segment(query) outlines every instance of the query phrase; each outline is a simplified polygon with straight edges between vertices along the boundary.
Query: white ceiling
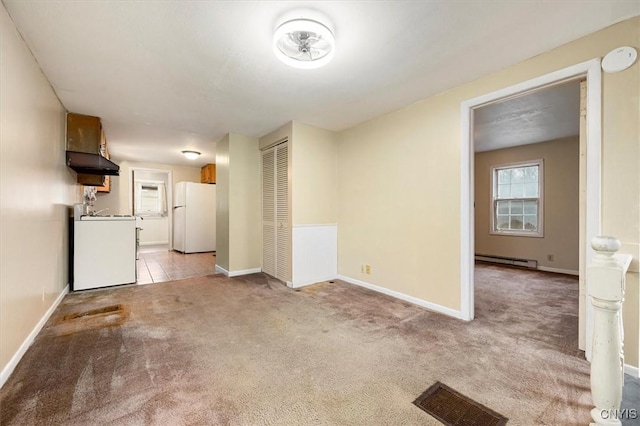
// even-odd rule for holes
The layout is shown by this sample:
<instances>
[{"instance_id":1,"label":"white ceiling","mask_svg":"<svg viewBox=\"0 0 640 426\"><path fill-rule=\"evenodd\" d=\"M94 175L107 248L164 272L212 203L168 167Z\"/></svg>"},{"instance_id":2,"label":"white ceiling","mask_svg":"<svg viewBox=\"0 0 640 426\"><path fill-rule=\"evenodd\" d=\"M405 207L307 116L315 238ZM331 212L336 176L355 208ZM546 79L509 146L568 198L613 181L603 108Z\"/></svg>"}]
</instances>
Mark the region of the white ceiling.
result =
<instances>
[{"instance_id":1,"label":"white ceiling","mask_svg":"<svg viewBox=\"0 0 640 426\"><path fill-rule=\"evenodd\" d=\"M575 81L556 86L479 108L474 111L474 147L476 152L480 152L558 139L579 134L580 92L580 81Z\"/></svg>"},{"instance_id":2,"label":"white ceiling","mask_svg":"<svg viewBox=\"0 0 640 426\"><path fill-rule=\"evenodd\" d=\"M336 132L508 66L640 13L640 2L632 1L350 1L59 1L2 0L65 107L72 112L101 116L114 158L174 164L189 164L178 152L192 147L206 154L198 163L214 161L216 140L229 132L258 137L294 119ZM336 35L336 56L328 66L314 70L301 70L287 67L272 54L271 35L284 14L301 7L325 14Z\"/></svg>"}]
</instances>

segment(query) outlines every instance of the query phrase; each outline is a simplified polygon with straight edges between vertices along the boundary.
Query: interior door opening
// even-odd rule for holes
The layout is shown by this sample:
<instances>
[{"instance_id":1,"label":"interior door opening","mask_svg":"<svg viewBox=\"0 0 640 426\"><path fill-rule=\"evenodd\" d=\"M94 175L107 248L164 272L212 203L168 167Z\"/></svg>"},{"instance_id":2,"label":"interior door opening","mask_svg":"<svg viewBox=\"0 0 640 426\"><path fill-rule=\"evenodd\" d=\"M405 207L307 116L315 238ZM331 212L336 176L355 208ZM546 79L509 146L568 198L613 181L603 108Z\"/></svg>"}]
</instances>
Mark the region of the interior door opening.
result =
<instances>
[{"instance_id":1,"label":"interior door opening","mask_svg":"<svg viewBox=\"0 0 640 426\"><path fill-rule=\"evenodd\" d=\"M594 59L566 68L465 101L461 105L461 216L460 251L461 293L460 316L467 320L473 320L474 314L475 216L474 211L474 157L473 111L483 106L528 94L544 88L576 80L586 80L584 139L583 179L580 183L580 190L584 196L583 204L580 208L583 219L580 228L579 248L580 254L580 300L579 321L580 345L584 347L587 360L591 359L591 345L592 313L586 301L587 284L584 278L585 267L591 260L593 254L588 245L592 238L600 233L601 223L601 109L601 80L600 59Z\"/></svg>"},{"instance_id":2,"label":"interior door opening","mask_svg":"<svg viewBox=\"0 0 640 426\"><path fill-rule=\"evenodd\" d=\"M559 341L548 339L550 343L577 350L580 346L578 317L581 296L579 290L580 262L580 229L584 224L583 197L584 181L581 177L585 167L579 163L585 158L580 136L583 131L581 124L581 92L587 88L577 79L536 90L518 97L501 100L473 109L474 176L474 247L476 263L474 279L475 303L483 302L483 315L492 312L487 297L503 306L521 305L522 316L532 323L522 327L531 334L561 334L565 337ZM526 273L523 268L562 274L558 276ZM544 278L545 285L538 284Z\"/></svg>"},{"instance_id":3,"label":"interior door opening","mask_svg":"<svg viewBox=\"0 0 640 426\"><path fill-rule=\"evenodd\" d=\"M172 214L171 210L172 184L171 171L150 169L131 169L131 213L136 216L139 229L138 236L139 252L167 251L172 249Z\"/></svg>"}]
</instances>

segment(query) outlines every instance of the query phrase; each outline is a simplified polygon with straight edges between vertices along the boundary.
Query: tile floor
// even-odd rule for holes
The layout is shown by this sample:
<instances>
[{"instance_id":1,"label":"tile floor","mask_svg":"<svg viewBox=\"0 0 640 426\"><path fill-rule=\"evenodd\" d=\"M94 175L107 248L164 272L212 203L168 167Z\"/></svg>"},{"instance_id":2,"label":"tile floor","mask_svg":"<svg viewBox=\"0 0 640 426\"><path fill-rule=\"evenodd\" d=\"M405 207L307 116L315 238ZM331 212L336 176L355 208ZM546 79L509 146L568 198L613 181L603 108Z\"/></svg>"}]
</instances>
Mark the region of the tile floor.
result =
<instances>
[{"instance_id":1,"label":"tile floor","mask_svg":"<svg viewBox=\"0 0 640 426\"><path fill-rule=\"evenodd\" d=\"M162 250L158 251L140 251L137 266L138 275L137 284L146 284L210 275L215 273L215 252L184 254L175 251Z\"/></svg>"}]
</instances>

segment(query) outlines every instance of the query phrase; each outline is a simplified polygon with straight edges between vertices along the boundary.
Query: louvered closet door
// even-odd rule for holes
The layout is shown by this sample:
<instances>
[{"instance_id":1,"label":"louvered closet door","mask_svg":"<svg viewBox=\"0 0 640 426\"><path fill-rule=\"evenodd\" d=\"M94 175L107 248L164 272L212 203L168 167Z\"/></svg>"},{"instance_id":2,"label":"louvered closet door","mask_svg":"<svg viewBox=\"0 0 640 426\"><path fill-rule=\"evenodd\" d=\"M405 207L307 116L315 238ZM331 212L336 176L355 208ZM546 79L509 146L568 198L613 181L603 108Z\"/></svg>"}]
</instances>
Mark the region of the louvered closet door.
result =
<instances>
[{"instance_id":1,"label":"louvered closet door","mask_svg":"<svg viewBox=\"0 0 640 426\"><path fill-rule=\"evenodd\" d=\"M275 149L271 149L262 153L262 206L263 234L263 271L269 275L276 276L276 198L276 184L275 175L276 177Z\"/></svg>"},{"instance_id":2,"label":"louvered closet door","mask_svg":"<svg viewBox=\"0 0 640 426\"><path fill-rule=\"evenodd\" d=\"M277 227L276 234L276 278L286 282L289 281L289 216L288 193L288 145L286 143L276 146L276 223Z\"/></svg>"},{"instance_id":3,"label":"louvered closet door","mask_svg":"<svg viewBox=\"0 0 640 426\"><path fill-rule=\"evenodd\" d=\"M263 271L285 282L289 281L289 248L290 244L289 225L288 184L288 145L284 143L263 152L262 157L262 207L263 229Z\"/></svg>"}]
</instances>

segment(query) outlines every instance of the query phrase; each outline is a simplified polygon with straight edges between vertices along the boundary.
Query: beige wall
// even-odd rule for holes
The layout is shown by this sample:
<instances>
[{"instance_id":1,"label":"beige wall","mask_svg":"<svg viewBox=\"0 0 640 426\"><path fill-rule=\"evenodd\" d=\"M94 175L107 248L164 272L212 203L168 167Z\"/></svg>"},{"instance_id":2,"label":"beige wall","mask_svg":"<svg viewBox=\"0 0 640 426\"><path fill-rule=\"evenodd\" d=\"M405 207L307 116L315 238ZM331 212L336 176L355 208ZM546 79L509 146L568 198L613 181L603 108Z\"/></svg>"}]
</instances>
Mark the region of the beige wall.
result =
<instances>
[{"instance_id":1,"label":"beige wall","mask_svg":"<svg viewBox=\"0 0 640 426\"><path fill-rule=\"evenodd\" d=\"M229 249L229 220L230 222L229 211L229 135L226 135L216 143L216 243L216 265L228 271L229 271L229 260L230 256Z\"/></svg>"},{"instance_id":2,"label":"beige wall","mask_svg":"<svg viewBox=\"0 0 640 426\"><path fill-rule=\"evenodd\" d=\"M229 271L241 271L260 268L262 263L261 224L261 159L258 147L258 139L231 133L229 143L229 267Z\"/></svg>"},{"instance_id":3,"label":"beige wall","mask_svg":"<svg viewBox=\"0 0 640 426\"><path fill-rule=\"evenodd\" d=\"M65 111L17 31L3 4L0 8L0 88L0 223L0 367L4 370L10 360L68 283L68 226L69 206L81 200L80 186L75 184L75 174L65 166Z\"/></svg>"},{"instance_id":4,"label":"beige wall","mask_svg":"<svg viewBox=\"0 0 640 426\"><path fill-rule=\"evenodd\" d=\"M625 45L640 47L640 17L636 17L472 82L339 133L338 172L339 273L454 309L460 309L460 105L463 101L594 58L601 57L614 48ZM623 243L623 251L633 253L637 271L640 209L640 101L640 65L637 61L629 70L614 74L603 74L603 110L602 233L617 236ZM638 275L636 271L627 276L628 295L624 308L627 363L638 366ZM361 263L372 265L371 276L360 274Z\"/></svg>"},{"instance_id":5,"label":"beige wall","mask_svg":"<svg viewBox=\"0 0 640 426\"><path fill-rule=\"evenodd\" d=\"M337 135L333 132L297 122L293 122L292 151L292 217L293 225L308 224L326 224L337 223L337 156L338 150Z\"/></svg>"},{"instance_id":6,"label":"beige wall","mask_svg":"<svg viewBox=\"0 0 640 426\"><path fill-rule=\"evenodd\" d=\"M579 253L579 211L578 207L579 187L579 140L575 137L485 152L475 153L475 254L503 256L537 260L539 266L577 272ZM544 213L543 238L511 236L490 234L491 222L491 167L511 163L538 159L544 159L544 187L543 191ZM546 260L549 254L554 255L554 261Z\"/></svg>"},{"instance_id":7,"label":"beige wall","mask_svg":"<svg viewBox=\"0 0 640 426\"><path fill-rule=\"evenodd\" d=\"M217 185L217 204L216 208L217 222L217 257L216 264L231 273L261 268L262 258L261 223L260 152L258 148L258 139L236 134L228 134L216 143Z\"/></svg>"}]
</instances>

